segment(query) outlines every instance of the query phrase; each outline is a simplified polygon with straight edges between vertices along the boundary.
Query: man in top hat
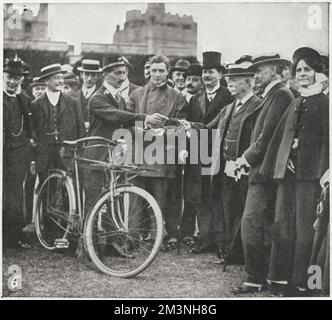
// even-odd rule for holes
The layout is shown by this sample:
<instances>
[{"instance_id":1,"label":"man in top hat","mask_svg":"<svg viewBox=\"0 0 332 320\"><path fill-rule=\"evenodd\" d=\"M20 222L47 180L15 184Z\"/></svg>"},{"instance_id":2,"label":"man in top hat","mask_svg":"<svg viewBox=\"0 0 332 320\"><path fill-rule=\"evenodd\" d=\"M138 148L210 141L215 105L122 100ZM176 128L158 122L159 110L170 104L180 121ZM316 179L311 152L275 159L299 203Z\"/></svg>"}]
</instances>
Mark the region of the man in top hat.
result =
<instances>
[{"instance_id":1,"label":"man in top hat","mask_svg":"<svg viewBox=\"0 0 332 320\"><path fill-rule=\"evenodd\" d=\"M29 97L21 92L20 85L23 79L25 73L22 60L15 56L15 58L6 60L3 73L3 82L4 86L3 91L3 240L4 246L27 246L22 230L26 222L23 213L23 182L31 157L31 148L34 143L31 108L31 102Z\"/></svg>"},{"instance_id":2,"label":"man in top hat","mask_svg":"<svg viewBox=\"0 0 332 320\"><path fill-rule=\"evenodd\" d=\"M40 80L39 77L34 77L32 82L30 85L31 91L32 89L32 94L34 98L35 99L36 99L46 91L46 84L45 82Z\"/></svg>"},{"instance_id":3,"label":"man in top hat","mask_svg":"<svg viewBox=\"0 0 332 320\"><path fill-rule=\"evenodd\" d=\"M141 121L150 124L158 125L163 123L165 119L156 114L147 115L147 112L133 113L126 110L126 104L120 93L120 88L126 78L126 62L119 56L112 56L104 58L103 74L104 72L104 81L101 86L91 98L89 102L89 116L90 126L88 136L100 136L112 140L114 132L118 129L125 127L134 127L136 121ZM104 178L104 173L100 171L87 169L84 173L85 179L86 210L88 211L102 189ZM106 148L89 148L85 150L84 156L89 159L105 161L107 159L108 153ZM96 141L90 141L87 146L91 146L97 143Z\"/></svg>"},{"instance_id":4,"label":"man in top hat","mask_svg":"<svg viewBox=\"0 0 332 320\"><path fill-rule=\"evenodd\" d=\"M156 55L150 59L150 80L145 86L134 91L131 95L129 100L128 109L137 114L145 113L149 114L158 113L170 118L185 118L184 109L186 102L183 96L174 89L167 86L167 77L169 69L169 62L168 58L162 55ZM177 187L177 169L176 165L156 163L155 156L151 159L145 151L150 145L150 143L146 143L143 150L135 150L135 152L144 154L144 165L153 167L157 170L145 173L138 179L137 183L147 189L156 199L164 216L165 222L165 226L168 236L168 241L165 247L166 250L175 248L178 240L179 206ZM162 151L175 150L176 146L165 143L165 147ZM167 157L167 153L164 157L166 162ZM170 131L166 129L167 136Z\"/></svg>"},{"instance_id":5,"label":"man in top hat","mask_svg":"<svg viewBox=\"0 0 332 320\"><path fill-rule=\"evenodd\" d=\"M242 294L262 291L266 284L267 273L271 244L269 231L274 219L275 197L276 192L274 183L266 177L259 174L260 169L265 157L268 146L274 132L282 116L291 102L294 98L289 89L285 88L281 82L280 78L282 71L282 67L288 60L281 59L279 54L258 55L252 60L253 64L248 70L256 73L254 77L256 86L263 90L260 114L257 119L252 133L250 146L242 153L236 161L237 170L245 170L249 167L249 186L242 221L241 232L246 268L248 275L247 279L241 286L234 288L234 293L238 294Z\"/></svg>"},{"instance_id":6,"label":"man in top hat","mask_svg":"<svg viewBox=\"0 0 332 320\"><path fill-rule=\"evenodd\" d=\"M128 103L129 99L129 95L135 90L140 87L134 84L135 83L130 82L128 77L129 75L129 71L132 70L133 70L133 65L129 62L127 58L123 56L122 58L126 65L126 77L124 81L121 86L120 91L121 96L123 97L126 103Z\"/></svg>"},{"instance_id":7,"label":"man in top hat","mask_svg":"<svg viewBox=\"0 0 332 320\"><path fill-rule=\"evenodd\" d=\"M36 169L40 181L43 181L47 176L49 169L58 168L66 168L70 155L64 148L61 143L64 140L75 140L85 136L85 128L81 109L76 100L72 97L62 92L64 80L62 75L65 73L60 64L53 64L42 68L39 79L45 82L47 87L45 92L32 103L34 125L37 135Z\"/></svg>"},{"instance_id":8,"label":"man in top hat","mask_svg":"<svg viewBox=\"0 0 332 320\"><path fill-rule=\"evenodd\" d=\"M201 94L195 95L190 101L187 114L187 121L196 122L206 124L210 123L219 113L223 108L234 100L228 89L220 84L224 70L224 68L221 64L221 53L212 51L207 52L203 52L203 56L202 79L205 87ZM187 200L196 203L193 210L197 211L198 228L201 241L191 252L197 254L214 251L215 249L213 235L211 231L212 211L211 187L210 176L201 174L201 165L190 165L190 172L188 172L188 185L194 186L186 192ZM209 149L211 152L212 146L212 133L209 134Z\"/></svg>"},{"instance_id":9,"label":"man in top hat","mask_svg":"<svg viewBox=\"0 0 332 320\"><path fill-rule=\"evenodd\" d=\"M189 61L180 59L176 62L175 66L171 67L169 73L169 78L173 81L175 90L185 96L187 90L186 89L185 74L188 69L190 65Z\"/></svg>"},{"instance_id":10,"label":"man in top hat","mask_svg":"<svg viewBox=\"0 0 332 320\"><path fill-rule=\"evenodd\" d=\"M102 71L102 69L98 60L87 59L83 59L81 66L76 67L82 81L82 85L81 89L77 91L75 95L82 110L84 120L86 128L88 129L89 121L88 102L90 98L97 90L96 83Z\"/></svg>"}]
</instances>

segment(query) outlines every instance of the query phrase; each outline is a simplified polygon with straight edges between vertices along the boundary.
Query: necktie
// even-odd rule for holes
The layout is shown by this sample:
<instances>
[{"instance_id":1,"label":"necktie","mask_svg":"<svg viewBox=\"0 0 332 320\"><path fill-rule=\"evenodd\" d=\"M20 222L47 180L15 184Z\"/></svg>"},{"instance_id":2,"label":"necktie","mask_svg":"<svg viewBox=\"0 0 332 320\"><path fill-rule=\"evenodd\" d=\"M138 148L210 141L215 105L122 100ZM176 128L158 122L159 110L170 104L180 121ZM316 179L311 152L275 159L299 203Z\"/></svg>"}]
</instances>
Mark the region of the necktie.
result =
<instances>
[{"instance_id":1,"label":"necktie","mask_svg":"<svg viewBox=\"0 0 332 320\"><path fill-rule=\"evenodd\" d=\"M241 101L236 105L236 111L237 113L243 104Z\"/></svg>"},{"instance_id":2,"label":"necktie","mask_svg":"<svg viewBox=\"0 0 332 320\"><path fill-rule=\"evenodd\" d=\"M115 95L115 98L118 103L120 103L121 99L121 95L119 91L117 91Z\"/></svg>"}]
</instances>

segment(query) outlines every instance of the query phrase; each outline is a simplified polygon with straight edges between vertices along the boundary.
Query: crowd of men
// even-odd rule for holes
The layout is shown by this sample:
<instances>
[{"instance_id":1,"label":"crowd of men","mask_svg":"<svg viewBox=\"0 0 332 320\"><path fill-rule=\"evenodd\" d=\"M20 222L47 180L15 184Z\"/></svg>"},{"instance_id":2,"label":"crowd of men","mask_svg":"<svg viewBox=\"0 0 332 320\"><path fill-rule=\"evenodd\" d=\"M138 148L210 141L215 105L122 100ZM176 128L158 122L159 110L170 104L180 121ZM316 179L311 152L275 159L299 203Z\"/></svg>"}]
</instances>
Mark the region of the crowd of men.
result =
<instances>
[{"instance_id":1,"label":"crowd of men","mask_svg":"<svg viewBox=\"0 0 332 320\"><path fill-rule=\"evenodd\" d=\"M185 162L184 177L180 173L178 164L149 164L157 170L144 173L135 183L149 191L156 199L163 213L166 233L162 251L177 249L180 241L189 246L191 254L216 253L214 264L245 263L248 277L244 283L233 290L236 295L264 291L268 282L271 293L278 296L297 296L318 293L308 285L308 266L319 265L324 272L324 281L320 293L328 294L328 266L329 223L325 216L316 218L316 209L322 188L328 186L328 58L309 48L300 48L294 53L292 62L281 58L279 54L265 54L254 57L245 55L228 65L221 64L221 52L203 52L203 64L193 63L180 59L171 67L168 58L162 55L150 56L144 66L145 85L141 87L130 82L129 76L132 65L125 57L117 56L106 57L102 65L98 60L84 59L77 69L79 76L64 70L59 63L43 67L30 84L31 94L20 87L26 73L23 62L17 57L7 60L4 67L3 115L4 131L3 237L5 245L17 245L29 247L24 234L32 220L32 191L37 173L40 182L45 179L50 168L66 168L68 159L61 141L78 139L85 136L99 136L110 139L118 128L132 128L137 121L142 121L147 128L167 127L167 119L176 118L186 131L209 131L207 151L214 160L211 164ZM103 172L89 170L84 175L84 186L86 209L91 206L102 189ZM104 150L91 148L86 151L85 157L105 161L108 155ZM22 205L24 195L26 208L24 216ZM184 190L180 191L181 179L184 179ZM213 139L212 134L218 134L220 139ZM188 152L199 152L188 147ZM316 219L316 233L313 227ZM323 209L328 212L328 204Z\"/></svg>"}]
</instances>

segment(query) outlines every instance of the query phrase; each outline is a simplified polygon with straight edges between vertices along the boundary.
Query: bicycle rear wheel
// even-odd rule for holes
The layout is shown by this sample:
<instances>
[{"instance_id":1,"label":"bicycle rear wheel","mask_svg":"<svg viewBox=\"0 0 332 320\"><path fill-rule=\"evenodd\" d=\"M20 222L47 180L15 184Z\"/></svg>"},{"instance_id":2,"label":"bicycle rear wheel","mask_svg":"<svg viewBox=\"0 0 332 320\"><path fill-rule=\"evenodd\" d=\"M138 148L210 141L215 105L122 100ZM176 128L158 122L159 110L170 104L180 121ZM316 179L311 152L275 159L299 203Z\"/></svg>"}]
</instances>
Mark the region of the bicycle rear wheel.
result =
<instances>
[{"instance_id":1,"label":"bicycle rear wheel","mask_svg":"<svg viewBox=\"0 0 332 320\"><path fill-rule=\"evenodd\" d=\"M90 211L84 230L84 237L85 247L92 261L101 272L109 275L121 277L131 277L136 275L145 270L152 262L155 258L162 242L163 234L163 220L161 211L156 201L147 191L135 186L120 186L115 189L114 197L109 190L100 197Z\"/></svg>"},{"instance_id":2,"label":"bicycle rear wheel","mask_svg":"<svg viewBox=\"0 0 332 320\"><path fill-rule=\"evenodd\" d=\"M59 246L62 242L66 244L68 235L73 221L74 214L76 211L75 195L72 180L63 173L59 171L60 172L51 172L50 174L42 184L38 192L35 216L35 226L38 239L43 247L49 250L53 250L60 247Z\"/></svg>"}]
</instances>

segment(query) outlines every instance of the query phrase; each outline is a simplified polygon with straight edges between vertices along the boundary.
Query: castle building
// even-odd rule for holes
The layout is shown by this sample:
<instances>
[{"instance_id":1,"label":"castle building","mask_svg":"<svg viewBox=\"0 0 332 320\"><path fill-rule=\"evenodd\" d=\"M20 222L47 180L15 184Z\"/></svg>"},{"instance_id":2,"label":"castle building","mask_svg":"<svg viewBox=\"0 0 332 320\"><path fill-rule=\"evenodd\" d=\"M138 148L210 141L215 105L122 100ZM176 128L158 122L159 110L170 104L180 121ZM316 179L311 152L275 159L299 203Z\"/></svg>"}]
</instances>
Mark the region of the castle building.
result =
<instances>
[{"instance_id":1,"label":"castle building","mask_svg":"<svg viewBox=\"0 0 332 320\"><path fill-rule=\"evenodd\" d=\"M48 4L40 3L38 14L34 17L32 10L24 8L22 15L19 13L17 9L14 9L12 4L4 4L4 37L3 41L4 49L19 50L29 49L36 50L59 51L68 51L68 44L65 42L51 41L48 35L48 25L49 21L48 16Z\"/></svg>"},{"instance_id":2,"label":"castle building","mask_svg":"<svg viewBox=\"0 0 332 320\"><path fill-rule=\"evenodd\" d=\"M112 44L82 43L82 52L98 52L123 54L146 55L161 53L171 56L196 56L197 44L197 25L192 16L182 16L166 13L164 3L149 3L145 14L138 10L130 10L126 12L126 19L123 30L118 25L114 34Z\"/></svg>"}]
</instances>

